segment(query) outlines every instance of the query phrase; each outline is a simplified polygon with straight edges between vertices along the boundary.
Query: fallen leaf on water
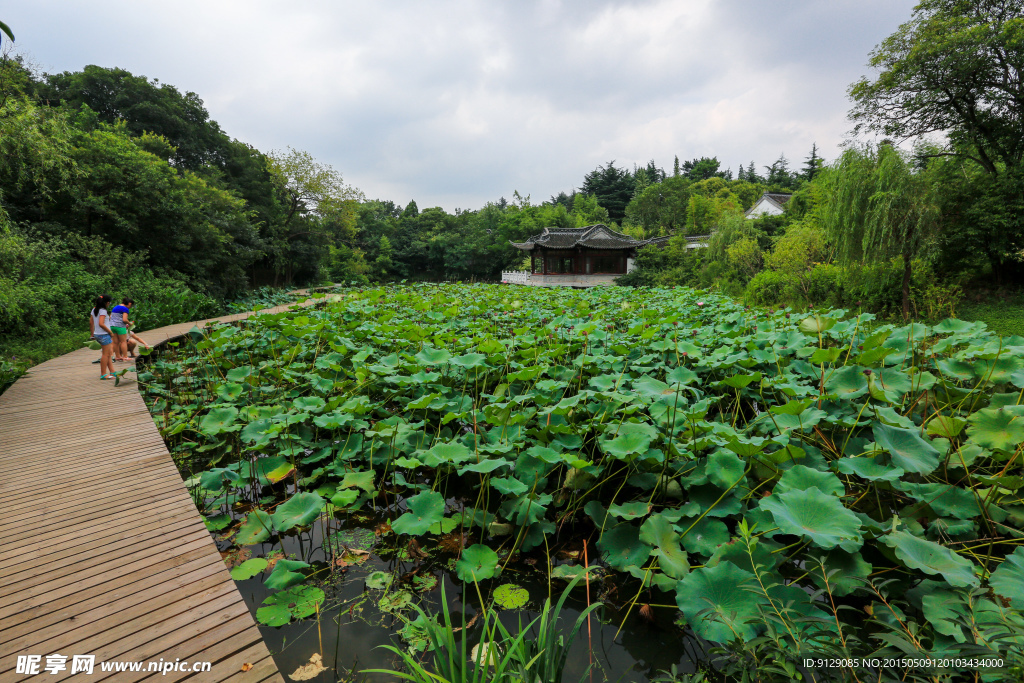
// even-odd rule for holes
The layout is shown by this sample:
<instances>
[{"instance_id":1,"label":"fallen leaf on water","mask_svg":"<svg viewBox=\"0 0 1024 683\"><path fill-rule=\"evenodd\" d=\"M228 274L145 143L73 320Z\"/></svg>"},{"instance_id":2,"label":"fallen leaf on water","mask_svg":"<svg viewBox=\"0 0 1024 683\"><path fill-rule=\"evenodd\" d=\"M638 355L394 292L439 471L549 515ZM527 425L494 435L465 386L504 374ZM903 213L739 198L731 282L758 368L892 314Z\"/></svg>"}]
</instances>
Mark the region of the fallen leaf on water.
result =
<instances>
[{"instance_id":1,"label":"fallen leaf on water","mask_svg":"<svg viewBox=\"0 0 1024 683\"><path fill-rule=\"evenodd\" d=\"M322 656L318 653L313 653L308 663L300 667L290 674L289 678L296 681L302 681L311 680L327 669L322 664Z\"/></svg>"},{"instance_id":2,"label":"fallen leaf on water","mask_svg":"<svg viewBox=\"0 0 1024 683\"><path fill-rule=\"evenodd\" d=\"M241 672L246 672L252 669L253 665L250 663L244 663L241 667Z\"/></svg>"}]
</instances>

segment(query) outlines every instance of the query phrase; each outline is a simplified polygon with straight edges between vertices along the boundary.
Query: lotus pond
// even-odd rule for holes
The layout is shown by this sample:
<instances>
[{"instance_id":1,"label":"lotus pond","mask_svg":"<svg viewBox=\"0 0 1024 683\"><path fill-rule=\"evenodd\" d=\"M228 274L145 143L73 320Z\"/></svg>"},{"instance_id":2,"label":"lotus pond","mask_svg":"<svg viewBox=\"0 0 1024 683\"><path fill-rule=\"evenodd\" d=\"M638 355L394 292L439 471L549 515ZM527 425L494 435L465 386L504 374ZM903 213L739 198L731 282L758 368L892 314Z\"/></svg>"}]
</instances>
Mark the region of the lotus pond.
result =
<instances>
[{"instance_id":1,"label":"lotus pond","mask_svg":"<svg viewBox=\"0 0 1024 683\"><path fill-rule=\"evenodd\" d=\"M566 632L588 604L601 603L572 645L564 680L576 681L591 664L588 680L673 680L660 670L710 670L711 679L762 680L1021 680L1024 663L1024 403L1024 338L993 335L982 323L893 326L839 310L805 314L744 308L727 298L683 288L567 290L488 285L427 285L344 290L321 299L320 305L209 328L165 349L138 373L153 414L283 673L310 680L359 680L358 670L400 666L387 644L430 661L425 629L447 606L475 644L484 615L496 614L513 631L580 575L563 615ZM830 668L804 668L805 658L844 659Z\"/></svg>"}]
</instances>

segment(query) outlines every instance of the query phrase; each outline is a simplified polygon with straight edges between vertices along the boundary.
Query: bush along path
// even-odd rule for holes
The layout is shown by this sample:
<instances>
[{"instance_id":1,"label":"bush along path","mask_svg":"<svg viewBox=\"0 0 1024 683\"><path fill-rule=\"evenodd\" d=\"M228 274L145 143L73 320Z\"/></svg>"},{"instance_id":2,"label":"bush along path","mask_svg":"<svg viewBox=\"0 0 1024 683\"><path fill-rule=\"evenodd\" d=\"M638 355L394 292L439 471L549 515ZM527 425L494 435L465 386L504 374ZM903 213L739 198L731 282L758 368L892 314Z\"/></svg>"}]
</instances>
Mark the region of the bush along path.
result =
<instances>
[{"instance_id":1,"label":"bush along path","mask_svg":"<svg viewBox=\"0 0 1024 683\"><path fill-rule=\"evenodd\" d=\"M870 314L765 312L691 289L546 290L485 285L432 285L340 291L322 309L281 312L209 328L193 342L155 360L140 375L152 411L212 530L238 547L249 547L315 527L328 555L319 562L285 560L251 566L271 591L262 615L283 622L310 616L331 594L331 577L348 547L332 543L340 529L362 525L417 567L410 580L447 568L486 590L510 569L567 581L594 564L593 590L622 613L674 604L677 623L713 647L721 672L756 670L762 680L790 680L810 657L837 657L847 665L827 674L863 680L879 670L933 681L970 671L986 681L1020 680L1024 657L1024 476L1024 338L994 336L983 324L949 320L937 325L876 326Z\"/></svg>"}]
</instances>

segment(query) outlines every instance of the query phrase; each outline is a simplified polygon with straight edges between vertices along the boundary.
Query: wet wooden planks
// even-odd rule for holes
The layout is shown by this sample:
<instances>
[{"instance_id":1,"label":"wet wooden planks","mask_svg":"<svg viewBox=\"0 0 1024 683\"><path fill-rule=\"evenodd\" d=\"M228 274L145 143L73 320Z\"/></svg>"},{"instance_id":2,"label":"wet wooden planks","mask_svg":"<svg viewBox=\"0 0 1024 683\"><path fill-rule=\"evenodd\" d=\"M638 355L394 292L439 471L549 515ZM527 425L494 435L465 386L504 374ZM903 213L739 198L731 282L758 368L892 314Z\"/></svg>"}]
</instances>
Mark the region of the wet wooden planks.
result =
<instances>
[{"instance_id":1,"label":"wet wooden planks","mask_svg":"<svg viewBox=\"0 0 1024 683\"><path fill-rule=\"evenodd\" d=\"M190 497L130 374L116 388L113 381L100 381L96 351L82 349L38 365L0 397L0 498L5 505L0 531L0 683L35 678L16 673L17 655L42 655L67 655L67 669L54 676L42 671L48 681L70 677L71 655L96 655L96 661L210 661L211 672L115 673L99 671L98 663L90 680L162 680L284 682ZM184 335L200 320L141 333L151 345ZM217 318L224 321L244 319L250 312Z\"/></svg>"}]
</instances>

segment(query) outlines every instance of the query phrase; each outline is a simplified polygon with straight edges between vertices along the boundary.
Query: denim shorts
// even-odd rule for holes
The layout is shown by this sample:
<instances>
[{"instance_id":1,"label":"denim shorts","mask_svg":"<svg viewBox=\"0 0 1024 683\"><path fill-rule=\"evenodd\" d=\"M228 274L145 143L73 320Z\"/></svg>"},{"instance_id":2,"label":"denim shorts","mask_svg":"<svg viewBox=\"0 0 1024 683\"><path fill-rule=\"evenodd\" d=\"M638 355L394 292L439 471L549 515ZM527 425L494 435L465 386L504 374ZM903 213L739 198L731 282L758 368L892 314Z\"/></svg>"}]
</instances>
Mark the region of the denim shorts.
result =
<instances>
[{"instance_id":1,"label":"denim shorts","mask_svg":"<svg viewBox=\"0 0 1024 683\"><path fill-rule=\"evenodd\" d=\"M106 346L112 344L112 339L110 335L105 333L95 334L93 336L96 341L102 345L100 346Z\"/></svg>"}]
</instances>

